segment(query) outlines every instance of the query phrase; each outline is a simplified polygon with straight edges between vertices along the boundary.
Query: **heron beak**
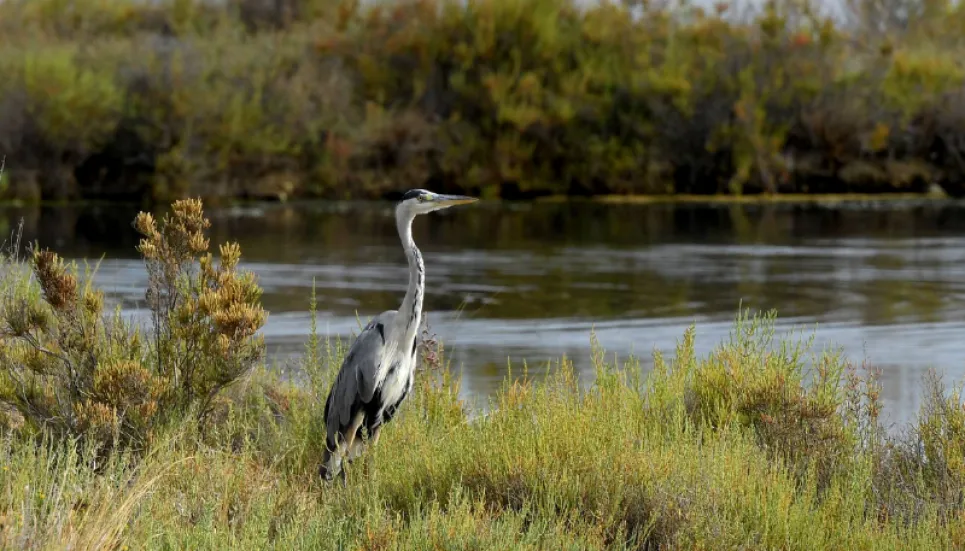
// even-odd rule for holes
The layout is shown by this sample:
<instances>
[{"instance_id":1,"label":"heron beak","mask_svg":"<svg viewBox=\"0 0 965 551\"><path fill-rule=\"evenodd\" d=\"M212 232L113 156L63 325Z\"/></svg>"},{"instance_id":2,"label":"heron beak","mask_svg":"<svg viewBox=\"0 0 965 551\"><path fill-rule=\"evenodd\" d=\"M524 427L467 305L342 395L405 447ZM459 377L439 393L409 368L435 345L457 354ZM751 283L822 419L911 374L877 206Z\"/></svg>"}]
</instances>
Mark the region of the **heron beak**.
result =
<instances>
[{"instance_id":1,"label":"heron beak","mask_svg":"<svg viewBox=\"0 0 965 551\"><path fill-rule=\"evenodd\" d=\"M479 200L473 197L458 195L440 195L442 194L433 196L433 202L446 207L457 205L473 203Z\"/></svg>"}]
</instances>

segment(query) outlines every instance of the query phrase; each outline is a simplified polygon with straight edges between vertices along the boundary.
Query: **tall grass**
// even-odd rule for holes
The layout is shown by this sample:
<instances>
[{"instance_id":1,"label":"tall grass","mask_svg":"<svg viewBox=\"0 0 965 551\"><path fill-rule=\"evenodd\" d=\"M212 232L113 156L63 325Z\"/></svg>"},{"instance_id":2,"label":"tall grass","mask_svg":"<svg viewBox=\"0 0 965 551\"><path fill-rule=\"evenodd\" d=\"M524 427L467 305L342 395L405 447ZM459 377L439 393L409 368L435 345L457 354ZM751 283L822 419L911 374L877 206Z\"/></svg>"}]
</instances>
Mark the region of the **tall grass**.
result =
<instances>
[{"instance_id":1,"label":"tall grass","mask_svg":"<svg viewBox=\"0 0 965 551\"><path fill-rule=\"evenodd\" d=\"M227 548L329 549L547 549L955 549L964 545L962 489L963 410L956 398L932 392L912 434L928 443L920 449L873 430L875 414L867 379L845 376L854 368L833 354L813 356L825 374L803 383L810 347L795 336L771 341L772 318L741 315L732 338L701 359L694 355L695 329L687 331L672 358L657 357L655 370L644 374L634 359L615 365L600 349L594 356L595 384L581 389L572 364L562 360L546 378L510 381L495 398L491 415L471 421L452 390L458 380L419 373L419 390L362 465L351 471L347 487L322 484L314 473L323 443L318 389L281 384L264 370L236 391L215 432L203 434L191 423L171 427L145 457L135 460L116 455L96 474L87 464L93 453L68 442L26 443L9 433L0 447L0 545L6 548L222 549ZM322 355L323 377L330 377L339 359Z\"/></svg>"},{"instance_id":2,"label":"tall grass","mask_svg":"<svg viewBox=\"0 0 965 551\"><path fill-rule=\"evenodd\" d=\"M210 198L375 197L418 185L489 196L524 197L544 194L830 192L924 191L933 181L954 195L965 194L962 97L965 68L959 55L965 8L948 2L859 0L847 1L849 21L833 20L809 0L769 2L756 11L721 2L709 13L697 8L668 9L662 3L525 0L400 0L362 4L354 0L161 0L10 0L0 3L0 70L0 151L19 159L3 186L3 196L20 199L129 198L149 201L196 195Z\"/></svg>"}]
</instances>

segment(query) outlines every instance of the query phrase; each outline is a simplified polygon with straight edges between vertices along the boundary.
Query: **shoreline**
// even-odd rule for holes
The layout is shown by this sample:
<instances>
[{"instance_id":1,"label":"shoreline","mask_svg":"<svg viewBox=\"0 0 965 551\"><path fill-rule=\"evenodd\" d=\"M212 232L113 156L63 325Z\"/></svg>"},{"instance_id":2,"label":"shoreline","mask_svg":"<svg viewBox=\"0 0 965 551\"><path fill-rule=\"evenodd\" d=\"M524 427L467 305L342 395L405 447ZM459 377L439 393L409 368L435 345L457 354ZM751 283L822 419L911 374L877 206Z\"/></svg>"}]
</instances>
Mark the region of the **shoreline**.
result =
<instances>
[{"instance_id":1,"label":"shoreline","mask_svg":"<svg viewBox=\"0 0 965 551\"><path fill-rule=\"evenodd\" d=\"M807 204L814 203L834 203L878 201L887 202L922 201L923 200L956 202L956 199L943 192L933 191L922 193L889 193L867 194L860 193L820 194L793 193L783 194L725 195L698 195L690 194L668 195L604 195L589 197L585 201L610 204L760 204L793 203ZM550 196L542 198L534 199L533 202L581 202L581 198L561 196Z\"/></svg>"},{"instance_id":2,"label":"shoreline","mask_svg":"<svg viewBox=\"0 0 965 551\"><path fill-rule=\"evenodd\" d=\"M729 204L750 205L789 204L835 204L861 202L883 202L892 203L913 202L956 203L961 201L939 190L920 193L897 192L893 193L791 193L730 195L672 194L661 195L631 194L627 195L605 194L590 196L557 194L528 198L503 198L499 197L480 199L486 203L516 204L563 203L597 203L613 205L671 205L692 204L725 205ZM259 206L263 205L296 206L318 203L370 203L374 204L391 203L392 199L374 198L329 199L318 197L301 197L283 200L263 198L234 198L215 201L202 197L213 209L243 206ZM0 208L7 209L17 208L144 207L144 203L128 200L87 199L68 200L25 201L19 200L0 200ZM155 207L167 205L177 199L154 201L150 204Z\"/></svg>"}]
</instances>

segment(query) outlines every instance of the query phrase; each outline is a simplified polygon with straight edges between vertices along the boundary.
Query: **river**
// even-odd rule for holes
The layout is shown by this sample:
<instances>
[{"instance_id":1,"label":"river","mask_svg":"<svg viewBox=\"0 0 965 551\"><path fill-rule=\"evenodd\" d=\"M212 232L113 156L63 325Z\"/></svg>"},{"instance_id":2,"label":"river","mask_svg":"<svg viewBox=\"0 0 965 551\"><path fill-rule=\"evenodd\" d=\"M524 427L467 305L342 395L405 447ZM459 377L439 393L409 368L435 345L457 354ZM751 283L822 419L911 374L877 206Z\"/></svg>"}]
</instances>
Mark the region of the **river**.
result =
<instances>
[{"instance_id":1,"label":"river","mask_svg":"<svg viewBox=\"0 0 965 551\"><path fill-rule=\"evenodd\" d=\"M698 352L705 354L728 335L739 307L779 311L779 329L801 328L816 335L816 347L837 346L858 363L866 359L881 370L887 423L913 419L919 406L921 378L929 366L938 369L949 383L961 380L965 366L965 203L937 200L811 204L722 204L480 203L418 218L413 233L427 263L426 309L432 331L445 343L448 357L463 374L462 392L469 403L480 409L505 377L509 360L517 373L525 359L533 371L566 354L588 382L591 329L609 354L624 358L633 353L649 366L655 347L669 355L689 324L696 323ZM308 303L313 279L318 295L318 324L321 335L348 335L373 314L397 307L405 289L407 274L389 203L313 203L290 205L277 204L210 209L212 244L235 239L242 245L245 266L258 274L270 318L264 330L271 360L283 366L301 354L309 331ZM84 206L0 209L0 229L8 233L23 218L25 239L38 240L69 258L101 261L96 282L131 315L139 313L147 277L134 249L138 237L130 224L137 209L124 206Z\"/></svg>"}]
</instances>

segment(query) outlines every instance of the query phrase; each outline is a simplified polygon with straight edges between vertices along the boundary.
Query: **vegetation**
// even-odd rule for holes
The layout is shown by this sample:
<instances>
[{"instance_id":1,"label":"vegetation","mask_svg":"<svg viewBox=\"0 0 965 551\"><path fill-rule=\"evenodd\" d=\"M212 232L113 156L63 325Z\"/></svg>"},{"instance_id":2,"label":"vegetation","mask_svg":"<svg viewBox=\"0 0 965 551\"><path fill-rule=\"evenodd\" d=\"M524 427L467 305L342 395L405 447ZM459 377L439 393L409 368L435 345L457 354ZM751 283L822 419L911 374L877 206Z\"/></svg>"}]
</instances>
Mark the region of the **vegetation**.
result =
<instances>
[{"instance_id":1,"label":"vegetation","mask_svg":"<svg viewBox=\"0 0 965 551\"><path fill-rule=\"evenodd\" d=\"M563 358L542 378L524 372L508 379L486 415L472 418L458 398L459 381L447 367L441 345L425 332L415 394L374 449L350 470L348 486L321 483L316 474L325 434L320 418L326 393L344 350L338 342L321 342L313 331L296 378L286 380L257 360L257 327L263 318L252 277L233 272L238 247L223 246L221 268L215 271L206 253L188 276L185 260L207 250L200 202L184 201L159 225L140 215L141 252L156 268L150 294L154 323L146 333L102 312L100 294L48 252L36 251L26 262L8 254L4 259L0 404L0 547L22 549L312 548L416 549L950 549L965 546L965 412L960 391L949 393L931 376L922 415L901 435L886 433L879 425L879 396L874 369L852 365L833 350L819 351L800 335L775 336L773 315L739 314L731 337L703 359L695 356L696 329L687 330L671 359L655 353L655 369L645 374L636 359L612 360L594 343L594 384L579 386L574 365ZM98 426L77 422L88 409L100 411Z\"/></svg>"},{"instance_id":2,"label":"vegetation","mask_svg":"<svg viewBox=\"0 0 965 551\"><path fill-rule=\"evenodd\" d=\"M90 277L82 285L76 272L49 250L33 250L28 264L13 256L6 260L0 286L0 401L15 409L32 433L46 432L60 439L73 436L90 442L99 453L116 445L143 450L164 418L193 408L202 418L211 411L217 392L246 373L261 356L261 337L255 335L267 317L259 302L260 291L251 273L235 273L241 250L236 243L220 247L220 265L216 268L203 232L209 225L198 199L175 202L172 214L158 225L152 216L141 212L134 225L145 236L140 245L152 281L146 293L153 320L152 334L146 343L139 328L122 319L119 309L109 316L104 315L104 294L90 285Z\"/></svg>"},{"instance_id":3,"label":"vegetation","mask_svg":"<svg viewBox=\"0 0 965 551\"><path fill-rule=\"evenodd\" d=\"M88 198L163 200L190 195L210 198L373 197L415 186L509 198L547 194L703 194L922 191L935 182L955 196L965 194L965 163L962 41L965 7L945 0L850 0L845 19L832 19L805 0L773 0L754 13L722 1L710 14L696 8L669 9L660 2L586 3L575 0L399 0L362 4L354 0L158 0L8 0L0 4L0 69L0 153L17 156L18 166L3 183L3 195L22 200Z\"/></svg>"}]
</instances>

